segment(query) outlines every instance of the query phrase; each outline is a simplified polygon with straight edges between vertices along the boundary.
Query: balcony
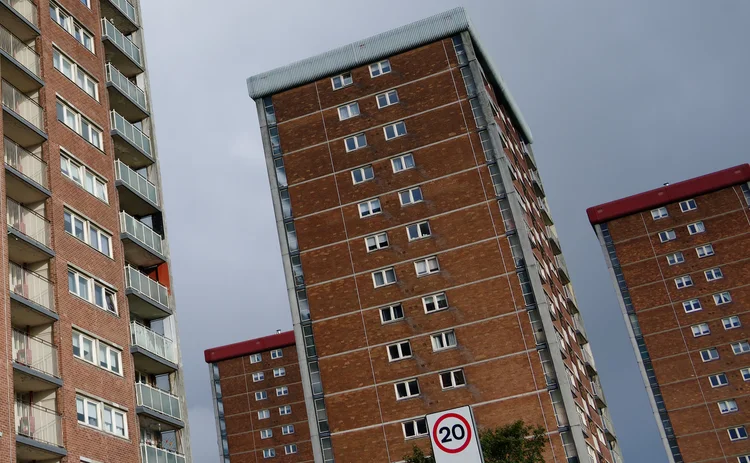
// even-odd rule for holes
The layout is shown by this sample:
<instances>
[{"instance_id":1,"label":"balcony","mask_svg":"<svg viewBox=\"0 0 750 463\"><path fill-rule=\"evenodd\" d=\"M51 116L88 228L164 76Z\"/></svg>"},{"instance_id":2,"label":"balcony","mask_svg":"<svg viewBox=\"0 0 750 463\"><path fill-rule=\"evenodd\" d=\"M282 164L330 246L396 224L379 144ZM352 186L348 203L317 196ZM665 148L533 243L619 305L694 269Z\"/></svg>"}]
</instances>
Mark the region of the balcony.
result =
<instances>
[{"instance_id":1,"label":"balcony","mask_svg":"<svg viewBox=\"0 0 750 463\"><path fill-rule=\"evenodd\" d=\"M598 407L601 408L607 407L606 401L603 394L600 385L595 381L591 381L592 391Z\"/></svg>"},{"instance_id":2,"label":"balcony","mask_svg":"<svg viewBox=\"0 0 750 463\"><path fill-rule=\"evenodd\" d=\"M141 450L141 463L185 463L186 461L184 455L165 449L142 443L140 444Z\"/></svg>"},{"instance_id":3,"label":"balcony","mask_svg":"<svg viewBox=\"0 0 750 463\"><path fill-rule=\"evenodd\" d=\"M44 110L38 103L28 97L7 81L2 80L2 98L3 112L4 134L12 139L18 144L25 147L42 144L48 137L44 131Z\"/></svg>"},{"instance_id":4,"label":"balcony","mask_svg":"<svg viewBox=\"0 0 750 463\"><path fill-rule=\"evenodd\" d=\"M151 139L139 129L129 122L122 116L113 110L111 113L111 133L115 149L116 157L132 168L137 169L149 166L155 162L151 150Z\"/></svg>"},{"instance_id":5,"label":"balcony","mask_svg":"<svg viewBox=\"0 0 750 463\"><path fill-rule=\"evenodd\" d=\"M554 222L552 219L550 211L546 201L542 198L537 198L537 205L544 221L547 226L550 226L554 224Z\"/></svg>"},{"instance_id":6,"label":"balcony","mask_svg":"<svg viewBox=\"0 0 750 463\"><path fill-rule=\"evenodd\" d=\"M591 353L585 348L582 349L584 359L584 363L588 374L592 378L598 375L593 357Z\"/></svg>"},{"instance_id":7,"label":"balcony","mask_svg":"<svg viewBox=\"0 0 750 463\"><path fill-rule=\"evenodd\" d=\"M117 159L115 165L116 180L115 185L118 189L120 206L128 213L137 216L145 216L160 212L157 187L147 179Z\"/></svg>"},{"instance_id":8,"label":"balcony","mask_svg":"<svg viewBox=\"0 0 750 463\"><path fill-rule=\"evenodd\" d=\"M148 320L162 319L173 314L169 306L169 296L167 288L131 266L126 265L125 269L126 283L126 293L129 303L130 312L143 319Z\"/></svg>"},{"instance_id":9,"label":"balcony","mask_svg":"<svg viewBox=\"0 0 750 463\"><path fill-rule=\"evenodd\" d=\"M163 241L161 236L149 227L125 212L120 212L121 224L121 238L123 243L126 261L134 264L140 267L151 267L166 262L166 258L163 252Z\"/></svg>"},{"instance_id":10,"label":"balcony","mask_svg":"<svg viewBox=\"0 0 750 463\"><path fill-rule=\"evenodd\" d=\"M572 317L574 327L577 339L580 345L583 345L588 343L587 335L582 321L579 315L575 313Z\"/></svg>"},{"instance_id":11,"label":"balcony","mask_svg":"<svg viewBox=\"0 0 750 463\"><path fill-rule=\"evenodd\" d=\"M49 259L55 255L54 251L49 247L51 242L50 223L46 218L37 213L26 208L8 197L7 203L8 247L9 259L20 264L26 264L38 262Z\"/></svg>"},{"instance_id":12,"label":"balcony","mask_svg":"<svg viewBox=\"0 0 750 463\"><path fill-rule=\"evenodd\" d=\"M110 99L110 106L130 122L137 122L149 116L145 91L132 82L115 68L111 63L107 63L105 68L106 70L106 84Z\"/></svg>"},{"instance_id":13,"label":"balcony","mask_svg":"<svg viewBox=\"0 0 750 463\"><path fill-rule=\"evenodd\" d=\"M544 197L545 193L538 171L534 170L529 171L532 184L535 194L539 197Z\"/></svg>"},{"instance_id":14,"label":"balcony","mask_svg":"<svg viewBox=\"0 0 750 463\"><path fill-rule=\"evenodd\" d=\"M20 463L43 461L57 461L68 454L63 447L63 434L62 417L54 411L32 404L15 402L16 448L16 461Z\"/></svg>"},{"instance_id":15,"label":"balcony","mask_svg":"<svg viewBox=\"0 0 750 463\"><path fill-rule=\"evenodd\" d=\"M16 36L6 27L0 26L0 66L2 69L2 76L9 81L22 92L31 92L42 87L44 83L41 79L41 73L40 58L36 51L24 43L20 38ZM5 0L0 0L0 8L6 8L7 4Z\"/></svg>"},{"instance_id":16,"label":"balcony","mask_svg":"<svg viewBox=\"0 0 750 463\"><path fill-rule=\"evenodd\" d=\"M564 258L562 254L555 256L555 259L557 270L558 275L563 285L567 285L571 282L567 266Z\"/></svg>"},{"instance_id":17,"label":"balcony","mask_svg":"<svg viewBox=\"0 0 750 463\"><path fill-rule=\"evenodd\" d=\"M34 327L51 323L59 319L54 308L54 287L50 281L38 274L30 271L13 262L9 262L9 285L11 304L11 319L13 325Z\"/></svg>"},{"instance_id":18,"label":"balcony","mask_svg":"<svg viewBox=\"0 0 750 463\"><path fill-rule=\"evenodd\" d=\"M144 72L141 49L127 37L108 19L104 18L102 21L103 40L105 51L106 61L110 62L116 66L125 76L131 77Z\"/></svg>"},{"instance_id":19,"label":"balcony","mask_svg":"<svg viewBox=\"0 0 750 463\"><path fill-rule=\"evenodd\" d=\"M37 392L62 387L62 381L59 376L58 367L58 357L57 348L51 344L43 340L14 329L12 333L13 337L13 356L14 388L15 392Z\"/></svg>"},{"instance_id":20,"label":"balcony","mask_svg":"<svg viewBox=\"0 0 750 463\"><path fill-rule=\"evenodd\" d=\"M6 195L22 203L41 202L52 194L48 188L47 165L43 160L34 154L24 149L7 137L4 140L4 154L6 170Z\"/></svg>"},{"instance_id":21,"label":"balcony","mask_svg":"<svg viewBox=\"0 0 750 463\"><path fill-rule=\"evenodd\" d=\"M131 352L133 355L136 369L145 373L158 375L173 372L177 370L177 354L175 345L173 341L157 333L142 325L135 322L131 322Z\"/></svg>"},{"instance_id":22,"label":"balcony","mask_svg":"<svg viewBox=\"0 0 750 463\"><path fill-rule=\"evenodd\" d=\"M141 425L161 431L174 430L184 428L184 423L181 418L181 411L179 398L169 393L142 383L136 383L136 394L137 402L136 413L138 413Z\"/></svg>"},{"instance_id":23,"label":"balcony","mask_svg":"<svg viewBox=\"0 0 750 463\"><path fill-rule=\"evenodd\" d=\"M21 40L27 42L40 35L40 31L38 28L38 12L37 7L31 0L0 0L0 24L8 29L10 32Z\"/></svg>"},{"instance_id":24,"label":"balcony","mask_svg":"<svg viewBox=\"0 0 750 463\"><path fill-rule=\"evenodd\" d=\"M129 0L106 0L101 2L102 17L110 18L119 31L129 34L138 30L139 24L135 6Z\"/></svg>"},{"instance_id":25,"label":"balcony","mask_svg":"<svg viewBox=\"0 0 750 463\"><path fill-rule=\"evenodd\" d=\"M559 239L555 230L548 226L546 228L546 235L551 249L554 255L559 255L562 253L561 246Z\"/></svg>"},{"instance_id":26,"label":"balcony","mask_svg":"<svg viewBox=\"0 0 750 463\"><path fill-rule=\"evenodd\" d=\"M616 436L613 425L611 419L607 410L605 409L602 414L602 421L604 425L604 429L606 438L610 441L616 440Z\"/></svg>"}]
</instances>

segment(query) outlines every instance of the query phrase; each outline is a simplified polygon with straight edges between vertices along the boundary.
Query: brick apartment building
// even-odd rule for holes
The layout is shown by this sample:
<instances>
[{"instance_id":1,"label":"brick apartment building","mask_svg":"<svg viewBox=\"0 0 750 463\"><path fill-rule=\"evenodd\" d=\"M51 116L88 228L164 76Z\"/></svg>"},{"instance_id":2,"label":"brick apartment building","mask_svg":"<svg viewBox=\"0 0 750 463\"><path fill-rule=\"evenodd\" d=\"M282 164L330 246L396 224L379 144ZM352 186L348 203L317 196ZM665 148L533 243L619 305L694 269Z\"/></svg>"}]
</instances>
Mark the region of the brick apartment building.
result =
<instances>
[{"instance_id":1,"label":"brick apartment building","mask_svg":"<svg viewBox=\"0 0 750 463\"><path fill-rule=\"evenodd\" d=\"M139 5L128 0L1 0L0 5L0 69L3 116L1 126L6 171L0 186L0 208L7 219L2 241L2 332L0 372L7 379L0 382L0 461L138 463L190 461L186 430L187 420L176 335L167 242L163 218L158 163L150 115L149 95Z\"/></svg>"},{"instance_id":2,"label":"brick apartment building","mask_svg":"<svg viewBox=\"0 0 750 463\"><path fill-rule=\"evenodd\" d=\"M531 147L531 133L461 7L248 79L249 95L256 100L288 287L315 462L398 462L416 445L428 448L425 414L470 404L480 427L495 427L520 419L548 430L547 462L621 462L617 444ZM247 405L229 404L225 395L224 413L239 413Z\"/></svg>"},{"instance_id":3,"label":"brick apartment building","mask_svg":"<svg viewBox=\"0 0 750 463\"><path fill-rule=\"evenodd\" d=\"M745 164L589 208L588 216L600 240L657 422L670 463L710 463L750 463L750 443L746 429L750 424L750 318L747 308L750 301L750 165Z\"/></svg>"},{"instance_id":4,"label":"brick apartment building","mask_svg":"<svg viewBox=\"0 0 750 463\"><path fill-rule=\"evenodd\" d=\"M279 463L298 463L314 461L304 395L300 375L299 361L293 330L264 337L206 350L204 359L209 365L221 458L222 463L255 462L270 458Z\"/></svg>"}]
</instances>

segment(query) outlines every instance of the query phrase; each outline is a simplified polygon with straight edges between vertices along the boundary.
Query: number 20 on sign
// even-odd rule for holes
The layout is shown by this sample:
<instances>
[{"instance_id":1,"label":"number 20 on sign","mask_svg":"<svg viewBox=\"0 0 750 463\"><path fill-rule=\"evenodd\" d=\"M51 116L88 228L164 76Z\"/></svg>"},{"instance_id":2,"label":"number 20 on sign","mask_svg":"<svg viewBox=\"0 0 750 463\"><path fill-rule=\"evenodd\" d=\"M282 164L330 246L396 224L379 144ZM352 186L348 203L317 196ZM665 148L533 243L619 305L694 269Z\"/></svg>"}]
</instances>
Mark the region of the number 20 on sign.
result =
<instances>
[{"instance_id":1,"label":"number 20 on sign","mask_svg":"<svg viewBox=\"0 0 750 463\"><path fill-rule=\"evenodd\" d=\"M469 406L427 415L427 420L434 458L436 463L479 463L483 462L476 429L471 408Z\"/></svg>"}]
</instances>

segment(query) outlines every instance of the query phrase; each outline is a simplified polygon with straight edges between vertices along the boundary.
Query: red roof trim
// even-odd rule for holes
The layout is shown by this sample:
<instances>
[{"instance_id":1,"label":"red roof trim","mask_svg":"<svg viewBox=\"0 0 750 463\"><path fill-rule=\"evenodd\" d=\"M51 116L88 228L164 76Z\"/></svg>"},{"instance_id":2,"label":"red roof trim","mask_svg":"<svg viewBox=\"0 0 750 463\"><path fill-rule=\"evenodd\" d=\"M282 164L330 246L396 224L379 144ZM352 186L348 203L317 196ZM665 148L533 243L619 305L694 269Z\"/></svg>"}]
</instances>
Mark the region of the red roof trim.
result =
<instances>
[{"instance_id":1,"label":"red roof trim","mask_svg":"<svg viewBox=\"0 0 750 463\"><path fill-rule=\"evenodd\" d=\"M211 363L252 354L280 348L290 346L295 344L295 338L293 330L285 332L223 346L205 350L204 352L205 362Z\"/></svg>"},{"instance_id":2,"label":"red roof trim","mask_svg":"<svg viewBox=\"0 0 750 463\"><path fill-rule=\"evenodd\" d=\"M587 214L592 225L598 224L646 210L650 210L660 206L750 181L750 164L744 164L680 182L596 206L587 209Z\"/></svg>"}]
</instances>

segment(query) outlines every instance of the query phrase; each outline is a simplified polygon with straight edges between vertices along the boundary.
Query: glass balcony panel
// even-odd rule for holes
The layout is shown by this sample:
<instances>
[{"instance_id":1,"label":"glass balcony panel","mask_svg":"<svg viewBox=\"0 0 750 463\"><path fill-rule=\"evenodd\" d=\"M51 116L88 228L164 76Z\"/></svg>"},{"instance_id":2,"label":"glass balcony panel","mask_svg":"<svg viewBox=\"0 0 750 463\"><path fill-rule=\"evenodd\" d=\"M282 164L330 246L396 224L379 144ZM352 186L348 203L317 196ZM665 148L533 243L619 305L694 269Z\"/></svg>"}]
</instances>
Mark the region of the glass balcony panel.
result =
<instances>
[{"instance_id":1,"label":"glass balcony panel","mask_svg":"<svg viewBox=\"0 0 750 463\"><path fill-rule=\"evenodd\" d=\"M142 66L142 57L140 48L115 27L113 23L106 19L102 19L102 28L104 36L108 38L113 42L135 63L139 66Z\"/></svg>"},{"instance_id":2,"label":"glass balcony panel","mask_svg":"<svg viewBox=\"0 0 750 463\"><path fill-rule=\"evenodd\" d=\"M37 12L37 8L35 4L29 0L0 0L1 1L12 8L32 24L36 26L38 25Z\"/></svg>"},{"instance_id":3,"label":"glass balcony panel","mask_svg":"<svg viewBox=\"0 0 750 463\"><path fill-rule=\"evenodd\" d=\"M175 396L169 393L142 383L136 383L136 390L138 405L146 407L176 419L181 419L181 411L179 405L179 399Z\"/></svg>"},{"instance_id":4,"label":"glass balcony panel","mask_svg":"<svg viewBox=\"0 0 750 463\"><path fill-rule=\"evenodd\" d=\"M131 335L133 345L140 347L152 353L173 363L177 363L177 356L174 341L163 336L138 323L131 322Z\"/></svg>"},{"instance_id":5,"label":"glass balcony panel","mask_svg":"<svg viewBox=\"0 0 750 463\"><path fill-rule=\"evenodd\" d=\"M106 63L106 74L107 82L111 82L112 84L138 104L144 111L147 110L145 90L143 90L126 77L110 63Z\"/></svg>"},{"instance_id":6,"label":"glass balcony panel","mask_svg":"<svg viewBox=\"0 0 750 463\"><path fill-rule=\"evenodd\" d=\"M150 138L119 114L113 110L111 113L111 118L112 128L121 134L122 136L149 156L152 156L151 149L151 142Z\"/></svg>"},{"instance_id":7,"label":"glass balcony panel","mask_svg":"<svg viewBox=\"0 0 750 463\"><path fill-rule=\"evenodd\" d=\"M142 463L185 463L186 460L184 456L173 451L155 447L147 444L141 443L141 452L143 460Z\"/></svg>"},{"instance_id":8,"label":"glass balcony panel","mask_svg":"<svg viewBox=\"0 0 750 463\"><path fill-rule=\"evenodd\" d=\"M133 23L138 24L137 15L136 10L133 4L126 0L110 0L110 2L116 6L123 14L130 19Z\"/></svg>"},{"instance_id":9,"label":"glass balcony panel","mask_svg":"<svg viewBox=\"0 0 750 463\"><path fill-rule=\"evenodd\" d=\"M12 262L9 262L9 289L14 293L48 309L54 311L54 302L53 286L50 281L38 274L27 270Z\"/></svg>"},{"instance_id":10,"label":"glass balcony panel","mask_svg":"<svg viewBox=\"0 0 750 463\"><path fill-rule=\"evenodd\" d=\"M116 168L116 179L122 181L153 203L158 206L158 198L156 186L144 177L117 159L115 162Z\"/></svg>"},{"instance_id":11,"label":"glass balcony panel","mask_svg":"<svg viewBox=\"0 0 750 463\"><path fill-rule=\"evenodd\" d=\"M41 372L55 377L59 377L58 370L58 361L57 348L53 345L41 339L29 335L23 332L17 330L13 330L13 358L15 362Z\"/></svg>"},{"instance_id":12,"label":"glass balcony panel","mask_svg":"<svg viewBox=\"0 0 750 463\"><path fill-rule=\"evenodd\" d=\"M144 296L166 307L169 307L169 301L167 288L147 276L136 269L126 264L125 270L126 278L126 288L135 290Z\"/></svg>"},{"instance_id":13,"label":"glass balcony panel","mask_svg":"<svg viewBox=\"0 0 750 463\"><path fill-rule=\"evenodd\" d=\"M40 78L40 57L36 52L5 28L0 25L0 48L7 53L36 76ZM6 4L9 2L3 0Z\"/></svg>"},{"instance_id":14,"label":"glass balcony panel","mask_svg":"<svg viewBox=\"0 0 750 463\"><path fill-rule=\"evenodd\" d=\"M12 167L40 185L46 188L48 184L47 177L47 165L42 159L26 150L8 138L4 138L4 155L6 164Z\"/></svg>"},{"instance_id":15,"label":"glass balcony panel","mask_svg":"<svg viewBox=\"0 0 750 463\"><path fill-rule=\"evenodd\" d=\"M48 247L50 246L50 224L48 220L42 216L22 206L18 203L10 199L7 199L7 224L31 239L40 243Z\"/></svg>"},{"instance_id":16,"label":"glass balcony panel","mask_svg":"<svg viewBox=\"0 0 750 463\"><path fill-rule=\"evenodd\" d=\"M8 82L4 80L2 82L2 105L14 112L40 130L44 132L44 110L39 104L25 95Z\"/></svg>"},{"instance_id":17,"label":"glass balcony panel","mask_svg":"<svg viewBox=\"0 0 750 463\"><path fill-rule=\"evenodd\" d=\"M144 224L128 214L124 212L121 212L121 223L122 231L134 237L138 241L142 243L148 248L152 249L159 254L163 254L162 239L160 235Z\"/></svg>"},{"instance_id":18,"label":"glass balcony panel","mask_svg":"<svg viewBox=\"0 0 750 463\"><path fill-rule=\"evenodd\" d=\"M16 402L15 407L15 421L17 434L24 436L43 443L59 447L62 447L63 443L62 419L60 415L53 411L36 405L20 402Z\"/></svg>"}]
</instances>

